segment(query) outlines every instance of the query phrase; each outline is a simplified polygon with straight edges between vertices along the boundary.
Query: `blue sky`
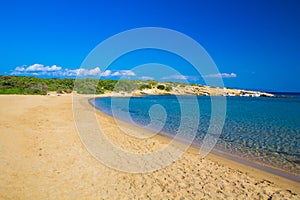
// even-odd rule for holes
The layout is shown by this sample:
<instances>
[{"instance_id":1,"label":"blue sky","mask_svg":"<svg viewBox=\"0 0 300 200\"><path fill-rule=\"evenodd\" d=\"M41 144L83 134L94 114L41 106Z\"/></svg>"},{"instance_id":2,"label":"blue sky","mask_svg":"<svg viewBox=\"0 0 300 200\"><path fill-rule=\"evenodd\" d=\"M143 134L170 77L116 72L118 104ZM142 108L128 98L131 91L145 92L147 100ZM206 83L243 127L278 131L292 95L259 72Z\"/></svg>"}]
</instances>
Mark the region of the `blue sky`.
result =
<instances>
[{"instance_id":1,"label":"blue sky","mask_svg":"<svg viewBox=\"0 0 300 200\"><path fill-rule=\"evenodd\" d=\"M209 1L143 0L134 0L118 1L114 0L98 1L78 1L74 0L56 1L13 1L0 2L0 74L17 74L67 77L78 73L78 69L88 53L102 41L120 32L130 29L142 27L162 27L176 30L190 36L203 46L213 59L224 79L225 86L230 87L258 89L273 91L300 91L300 1L294 0L264 0L260 1L250 0ZM129 59L135 62L133 56L128 56L126 64L120 68L105 72L99 72L95 65L94 71L111 78L126 74L132 78L140 78L130 71ZM201 83L201 79L193 79L196 75L193 70L182 70L182 76L173 76L173 80L183 80L183 78L190 78ZM211 75L211 79L219 75ZM151 61L156 61L154 55Z\"/></svg>"}]
</instances>

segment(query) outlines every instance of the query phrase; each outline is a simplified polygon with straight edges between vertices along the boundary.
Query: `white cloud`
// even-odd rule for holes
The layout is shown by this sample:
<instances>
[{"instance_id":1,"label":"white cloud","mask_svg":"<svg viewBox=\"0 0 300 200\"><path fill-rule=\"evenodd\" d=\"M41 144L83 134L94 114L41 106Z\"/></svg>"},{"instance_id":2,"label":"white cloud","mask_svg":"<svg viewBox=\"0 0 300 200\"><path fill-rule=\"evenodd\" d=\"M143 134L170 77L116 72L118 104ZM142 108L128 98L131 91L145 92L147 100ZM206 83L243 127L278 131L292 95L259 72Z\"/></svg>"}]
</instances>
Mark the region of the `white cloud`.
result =
<instances>
[{"instance_id":1,"label":"white cloud","mask_svg":"<svg viewBox=\"0 0 300 200\"><path fill-rule=\"evenodd\" d=\"M144 80L153 80L154 78L150 76L142 76L140 77L139 78L139 79Z\"/></svg>"},{"instance_id":2,"label":"white cloud","mask_svg":"<svg viewBox=\"0 0 300 200\"><path fill-rule=\"evenodd\" d=\"M28 72L49 72L60 71L62 68L55 65L49 66L44 66L40 64L36 64L32 65L26 68L25 71Z\"/></svg>"},{"instance_id":3,"label":"white cloud","mask_svg":"<svg viewBox=\"0 0 300 200\"><path fill-rule=\"evenodd\" d=\"M105 70L105 71L101 73L101 76L107 77L111 75L112 71L111 73L111 70Z\"/></svg>"},{"instance_id":4,"label":"white cloud","mask_svg":"<svg viewBox=\"0 0 300 200\"><path fill-rule=\"evenodd\" d=\"M119 70L121 71L117 71L111 74L111 76L136 76L136 75L133 71L129 70Z\"/></svg>"},{"instance_id":5,"label":"white cloud","mask_svg":"<svg viewBox=\"0 0 300 200\"><path fill-rule=\"evenodd\" d=\"M117 71L117 72L112 73L111 76L121 76L121 73Z\"/></svg>"},{"instance_id":6,"label":"white cloud","mask_svg":"<svg viewBox=\"0 0 300 200\"><path fill-rule=\"evenodd\" d=\"M202 76L205 78L236 78L237 76L237 74L233 73L219 73L217 74L210 74Z\"/></svg>"},{"instance_id":7,"label":"white cloud","mask_svg":"<svg viewBox=\"0 0 300 200\"><path fill-rule=\"evenodd\" d=\"M25 71L25 69L22 65L22 67L17 67L15 68L15 72L21 72Z\"/></svg>"},{"instance_id":8,"label":"white cloud","mask_svg":"<svg viewBox=\"0 0 300 200\"><path fill-rule=\"evenodd\" d=\"M31 72L35 73L42 72L49 72L60 71L62 68L55 65L49 66L45 66L41 64L34 64L26 68L24 67L26 66L18 67L14 70L21 72Z\"/></svg>"},{"instance_id":9,"label":"white cloud","mask_svg":"<svg viewBox=\"0 0 300 200\"><path fill-rule=\"evenodd\" d=\"M27 67L26 66L16 67L14 71L11 73L16 75L19 74L23 74L40 75L47 75L48 73L57 72L61 71L62 69L62 68L56 65L49 66L45 66L41 64L34 64Z\"/></svg>"},{"instance_id":10,"label":"white cloud","mask_svg":"<svg viewBox=\"0 0 300 200\"><path fill-rule=\"evenodd\" d=\"M177 75L172 75L170 76L166 76L161 78L164 80L168 80L172 79L181 80L197 80L199 79L195 76L191 76Z\"/></svg>"},{"instance_id":11,"label":"white cloud","mask_svg":"<svg viewBox=\"0 0 300 200\"><path fill-rule=\"evenodd\" d=\"M111 73L108 71L104 71L103 73L99 67L95 67L97 68L89 69L90 70L82 68L73 70L70 70L76 77L76 75L81 76L101 76L103 74L108 75ZM68 70L64 70L67 71L68 71Z\"/></svg>"},{"instance_id":12,"label":"white cloud","mask_svg":"<svg viewBox=\"0 0 300 200\"><path fill-rule=\"evenodd\" d=\"M96 67L91 69L77 68L79 69L63 69L62 67L55 65L49 66L45 66L41 64L34 64L27 67L26 65L17 67L14 70L11 74L14 75L32 75L37 76L42 75L60 77L66 77L87 76L100 76L104 77L123 76L136 76L136 75L133 71L129 70L121 70L113 72L110 70L101 71L100 67Z\"/></svg>"},{"instance_id":13,"label":"white cloud","mask_svg":"<svg viewBox=\"0 0 300 200\"><path fill-rule=\"evenodd\" d=\"M34 64L26 68L25 69L26 72L43 71L47 71L47 68L46 70L47 67L45 67L41 64Z\"/></svg>"}]
</instances>

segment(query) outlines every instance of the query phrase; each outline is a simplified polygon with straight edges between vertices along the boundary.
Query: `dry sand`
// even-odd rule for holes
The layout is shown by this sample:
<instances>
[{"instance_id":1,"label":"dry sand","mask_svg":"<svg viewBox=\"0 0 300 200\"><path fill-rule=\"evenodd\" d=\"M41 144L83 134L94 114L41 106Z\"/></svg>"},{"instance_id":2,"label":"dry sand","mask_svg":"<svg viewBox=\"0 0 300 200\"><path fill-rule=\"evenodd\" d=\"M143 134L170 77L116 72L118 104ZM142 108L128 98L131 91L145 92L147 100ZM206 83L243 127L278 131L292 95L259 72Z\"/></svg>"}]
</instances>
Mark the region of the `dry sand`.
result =
<instances>
[{"instance_id":1,"label":"dry sand","mask_svg":"<svg viewBox=\"0 0 300 200\"><path fill-rule=\"evenodd\" d=\"M203 159L199 159L197 152L192 148L170 166L152 173L136 174L125 173L108 168L90 155L82 143L76 131L72 111L72 99L71 95L61 96L32 96L2 95L0 99L1 108L0 115L0 199L300 199L300 184L214 155L210 154ZM140 141L122 133L115 124L114 119L97 111L100 125L106 128L107 137L115 144L129 151L138 152L153 151L168 143L168 139L158 136Z\"/></svg>"}]
</instances>

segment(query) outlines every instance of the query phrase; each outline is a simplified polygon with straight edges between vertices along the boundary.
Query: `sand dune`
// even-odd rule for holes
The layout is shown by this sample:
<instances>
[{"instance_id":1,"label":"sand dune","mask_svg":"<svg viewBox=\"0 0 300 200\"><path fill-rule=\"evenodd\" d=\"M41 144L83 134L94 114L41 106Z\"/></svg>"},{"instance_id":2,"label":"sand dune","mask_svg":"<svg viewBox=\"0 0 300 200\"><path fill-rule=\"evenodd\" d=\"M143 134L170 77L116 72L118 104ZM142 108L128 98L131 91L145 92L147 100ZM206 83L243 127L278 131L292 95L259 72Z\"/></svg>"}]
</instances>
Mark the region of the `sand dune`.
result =
<instances>
[{"instance_id":1,"label":"sand dune","mask_svg":"<svg viewBox=\"0 0 300 200\"><path fill-rule=\"evenodd\" d=\"M121 172L107 167L90 155L82 143L76 131L72 110L72 99L71 95L59 96L30 96L2 95L0 99L1 108L0 127L0 199L300 199L300 184L211 154L200 160L197 151L192 148L170 166L150 173L136 174ZM144 140L140 140L124 134L116 125L114 119L97 111L100 126L105 128L105 132L110 141L124 150L135 152L152 152L164 146L169 140L161 136L157 136Z\"/></svg>"}]
</instances>

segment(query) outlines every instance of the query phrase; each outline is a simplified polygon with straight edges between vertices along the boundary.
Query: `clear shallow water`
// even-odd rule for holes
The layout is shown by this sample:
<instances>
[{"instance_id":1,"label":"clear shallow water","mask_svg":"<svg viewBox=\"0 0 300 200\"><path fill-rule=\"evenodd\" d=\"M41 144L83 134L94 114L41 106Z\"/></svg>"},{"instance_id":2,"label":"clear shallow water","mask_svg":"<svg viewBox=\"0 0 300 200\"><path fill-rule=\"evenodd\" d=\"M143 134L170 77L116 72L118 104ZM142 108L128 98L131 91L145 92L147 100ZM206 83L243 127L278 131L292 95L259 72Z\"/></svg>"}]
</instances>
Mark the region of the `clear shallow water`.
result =
<instances>
[{"instance_id":1,"label":"clear shallow water","mask_svg":"<svg viewBox=\"0 0 300 200\"><path fill-rule=\"evenodd\" d=\"M296 95L292 98L267 98L261 97L257 98L245 97L227 97L227 108L225 124L216 146L217 149L234 155L246 160L250 160L269 165L288 171L296 175L300 175L300 95ZM162 122L147 128L155 130L155 125L159 126L163 124L162 132L166 132L169 136L175 135L180 125L181 115L180 104L176 96L146 96L142 97L135 97L113 98L113 110L112 107L112 98L98 98L93 101L96 108L107 114L132 123L124 113L129 113L134 123L145 127L151 123L151 115L155 114L156 109L152 108L158 108L157 111L161 111L157 104L164 107L166 115L166 121ZM195 118L193 109L187 110L186 116L191 124L199 123L196 136L194 143L199 145L207 132L211 115L211 101L210 97L197 96L200 113L200 119ZM190 105L196 103L188 96L180 97L181 104ZM124 102L129 102L128 107Z\"/></svg>"}]
</instances>

